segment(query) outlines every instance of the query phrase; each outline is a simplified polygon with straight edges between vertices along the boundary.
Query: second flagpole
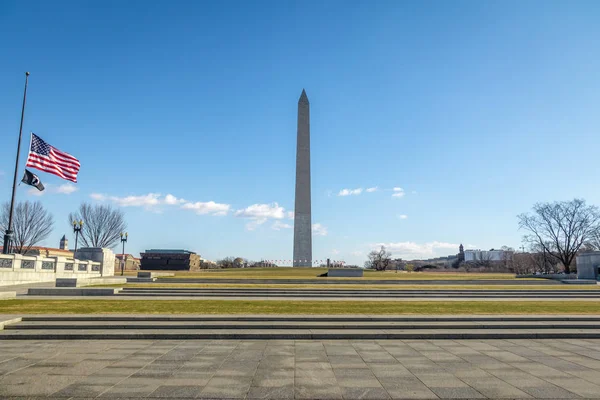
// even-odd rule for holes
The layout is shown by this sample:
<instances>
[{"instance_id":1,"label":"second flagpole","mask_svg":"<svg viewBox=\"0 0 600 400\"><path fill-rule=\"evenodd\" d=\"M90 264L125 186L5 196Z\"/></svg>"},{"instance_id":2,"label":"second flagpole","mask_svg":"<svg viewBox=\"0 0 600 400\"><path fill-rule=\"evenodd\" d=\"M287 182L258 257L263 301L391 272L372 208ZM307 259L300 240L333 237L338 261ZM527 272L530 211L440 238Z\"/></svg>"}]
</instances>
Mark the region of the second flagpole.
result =
<instances>
[{"instance_id":1,"label":"second flagpole","mask_svg":"<svg viewBox=\"0 0 600 400\"><path fill-rule=\"evenodd\" d=\"M4 236L3 253L5 254L9 254L11 250L13 233L13 217L17 180L18 168L23 126L28 82L29 72L26 72L25 84L24 91L21 117L19 135L15 166L11 200L10 207L8 227L7 228Z\"/></svg>"}]
</instances>

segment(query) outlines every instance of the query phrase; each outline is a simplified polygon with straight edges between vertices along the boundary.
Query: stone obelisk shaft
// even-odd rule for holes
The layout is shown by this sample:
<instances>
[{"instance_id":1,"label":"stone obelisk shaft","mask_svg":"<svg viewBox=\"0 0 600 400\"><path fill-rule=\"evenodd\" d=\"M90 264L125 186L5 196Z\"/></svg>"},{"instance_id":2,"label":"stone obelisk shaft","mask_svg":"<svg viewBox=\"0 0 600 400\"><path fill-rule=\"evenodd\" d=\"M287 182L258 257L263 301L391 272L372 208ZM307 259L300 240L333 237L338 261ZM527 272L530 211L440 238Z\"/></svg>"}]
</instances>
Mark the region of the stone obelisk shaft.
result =
<instances>
[{"instance_id":1,"label":"stone obelisk shaft","mask_svg":"<svg viewBox=\"0 0 600 400\"><path fill-rule=\"evenodd\" d=\"M305 91L303 90L298 103L297 142L296 169L295 202L294 231L293 267L312 267L312 233L311 210L311 185L310 162L310 119L309 102Z\"/></svg>"}]
</instances>

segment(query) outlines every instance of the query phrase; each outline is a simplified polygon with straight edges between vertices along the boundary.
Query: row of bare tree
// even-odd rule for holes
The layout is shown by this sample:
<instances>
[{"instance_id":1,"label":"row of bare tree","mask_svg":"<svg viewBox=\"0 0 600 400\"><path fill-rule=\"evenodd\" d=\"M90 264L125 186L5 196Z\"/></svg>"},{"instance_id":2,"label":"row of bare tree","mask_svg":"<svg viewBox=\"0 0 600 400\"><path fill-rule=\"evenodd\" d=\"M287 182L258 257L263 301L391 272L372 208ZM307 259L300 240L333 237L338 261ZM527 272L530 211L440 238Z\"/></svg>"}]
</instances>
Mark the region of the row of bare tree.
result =
<instances>
[{"instance_id":1,"label":"row of bare tree","mask_svg":"<svg viewBox=\"0 0 600 400\"><path fill-rule=\"evenodd\" d=\"M597 206L586 204L585 200L579 199L569 201L562 201L535 204L531 212L518 215L519 228L526 232L523 241L527 245L529 253L515 253L513 248L502 246L506 258L500 262L491 260L491 254L482 252L480 258L466 263L458 261L456 266L462 266L466 268L488 268L495 264L501 264L508 269L517 273L542 272L555 272L559 263L566 273L570 273L576 256L581 251L600 250L600 211ZM370 252L364 267L382 271L387 269L392 263L391 254L382 246L380 250Z\"/></svg>"},{"instance_id":2,"label":"row of bare tree","mask_svg":"<svg viewBox=\"0 0 600 400\"><path fill-rule=\"evenodd\" d=\"M123 212L108 205L91 205L87 203L82 203L77 211L69 214L67 223L72 226L73 221L83 221L83 226L79 234L79 240L83 247L95 247L112 248L119 242L121 233L126 230L126 224ZM50 235L54 227L54 220L49 211L44 208L41 202L24 201L16 204L13 217L13 229L14 233L13 244L15 253L25 254L34 246L38 245ZM0 231L5 232L8 226L10 204L5 202L0 212Z\"/></svg>"}]
</instances>

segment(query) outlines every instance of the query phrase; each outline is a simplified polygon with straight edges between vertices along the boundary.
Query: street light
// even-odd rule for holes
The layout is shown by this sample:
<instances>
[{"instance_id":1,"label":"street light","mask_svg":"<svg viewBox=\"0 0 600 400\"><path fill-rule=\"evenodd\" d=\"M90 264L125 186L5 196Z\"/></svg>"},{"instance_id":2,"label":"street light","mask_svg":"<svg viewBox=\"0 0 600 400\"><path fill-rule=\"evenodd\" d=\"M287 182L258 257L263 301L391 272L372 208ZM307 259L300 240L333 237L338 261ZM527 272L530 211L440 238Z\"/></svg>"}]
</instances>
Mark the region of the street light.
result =
<instances>
[{"instance_id":1,"label":"street light","mask_svg":"<svg viewBox=\"0 0 600 400\"><path fill-rule=\"evenodd\" d=\"M124 274L125 260L125 255L124 250L125 244L127 241L128 235L127 231L126 233L122 233L120 234L122 245L122 257L121 272L121 276L125 275Z\"/></svg>"},{"instance_id":2,"label":"street light","mask_svg":"<svg viewBox=\"0 0 600 400\"><path fill-rule=\"evenodd\" d=\"M83 225L83 221L81 219L79 222L75 221L73 221L73 229L76 236L75 243L74 257L77 250L78 237L79 233L82 229Z\"/></svg>"}]
</instances>

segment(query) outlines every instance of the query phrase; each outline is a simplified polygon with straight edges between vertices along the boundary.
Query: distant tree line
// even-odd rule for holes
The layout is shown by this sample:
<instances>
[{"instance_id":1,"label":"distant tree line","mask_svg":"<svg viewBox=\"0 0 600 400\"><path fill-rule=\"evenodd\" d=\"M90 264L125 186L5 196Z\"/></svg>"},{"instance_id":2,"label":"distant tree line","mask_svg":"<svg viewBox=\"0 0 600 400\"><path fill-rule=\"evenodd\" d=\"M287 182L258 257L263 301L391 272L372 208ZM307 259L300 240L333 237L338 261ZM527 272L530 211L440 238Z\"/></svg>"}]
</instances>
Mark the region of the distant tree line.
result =
<instances>
[{"instance_id":1,"label":"distant tree line","mask_svg":"<svg viewBox=\"0 0 600 400\"><path fill-rule=\"evenodd\" d=\"M73 221L83 221L83 226L79 236L81 247L98 247L111 248L120 242L120 234L127 229L123 212L108 205L91 205L83 202L77 211L69 214L68 223L71 229ZM38 245L48 238L54 229L54 219L52 215L43 205L40 201L25 201L15 203L13 218L13 237L12 252L25 255L33 247ZM9 221L10 205L8 202L3 204L0 213L0 230L6 231ZM0 240L3 240L3 235L0 235Z\"/></svg>"},{"instance_id":2,"label":"distant tree line","mask_svg":"<svg viewBox=\"0 0 600 400\"><path fill-rule=\"evenodd\" d=\"M528 251L516 252L512 247L502 246L502 259L492 259L491 252L479 252L476 259L465 261L459 253L452 262L448 261L444 265L428 264L418 265L406 264L401 259L391 260L391 254L382 246L379 250L371 251L363 267L380 271L394 268L414 271L450 267L464 271L511 272L522 274L538 272L549 273L563 271L568 274L575 270L575 260L578 253L589 251L600 251L600 211L597 206L589 205L583 199L574 199L570 201L560 201L534 204L531 212L518 215L518 227L525 232L523 239L523 249Z\"/></svg>"}]
</instances>

